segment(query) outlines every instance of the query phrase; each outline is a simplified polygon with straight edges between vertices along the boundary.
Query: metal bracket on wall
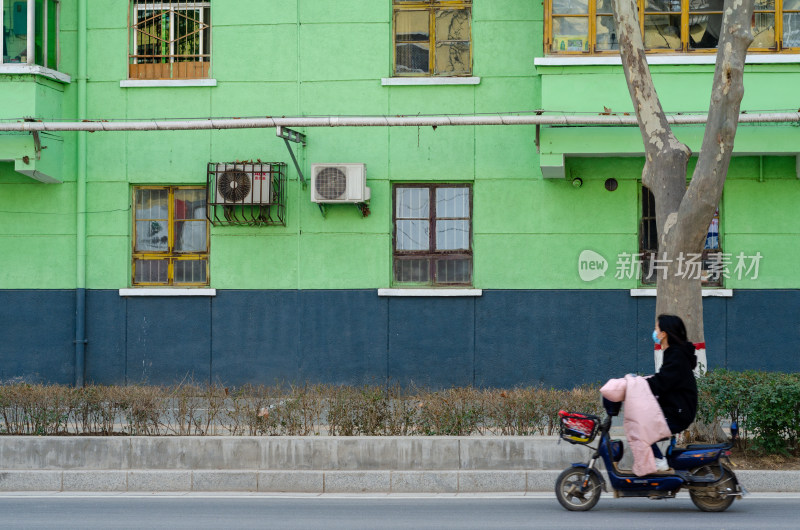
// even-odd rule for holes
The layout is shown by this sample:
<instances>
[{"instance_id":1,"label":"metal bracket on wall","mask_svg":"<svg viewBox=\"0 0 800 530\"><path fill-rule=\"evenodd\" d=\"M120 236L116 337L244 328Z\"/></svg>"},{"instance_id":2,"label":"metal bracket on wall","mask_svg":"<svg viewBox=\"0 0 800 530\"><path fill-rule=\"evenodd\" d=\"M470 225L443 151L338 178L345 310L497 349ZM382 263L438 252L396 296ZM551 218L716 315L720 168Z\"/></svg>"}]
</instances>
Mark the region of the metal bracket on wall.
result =
<instances>
[{"instance_id":1,"label":"metal bracket on wall","mask_svg":"<svg viewBox=\"0 0 800 530\"><path fill-rule=\"evenodd\" d=\"M291 129L280 126L276 127L276 135L283 139L289 152L302 184L303 189L305 189L307 182L304 176L289 142L300 143L304 148L306 145L306 136L303 134Z\"/></svg>"},{"instance_id":2,"label":"metal bracket on wall","mask_svg":"<svg viewBox=\"0 0 800 530\"><path fill-rule=\"evenodd\" d=\"M371 211L368 203L366 202L362 202L360 203L354 203L354 204L361 214L362 218L370 215ZM327 213L327 204L323 203L317 203L320 210L322 214L323 218L325 218Z\"/></svg>"},{"instance_id":3,"label":"metal bracket on wall","mask_svg":"<svg viewBox=\"0 0 800 530\"><path fill-rule=\"evenodd\" d=\"M33 137L34 143L35 152L36 160L41 160L41 155L42 147L38 131L32 131L31 133ZM25 117L24 120L26 122L33 122L40 121L30 117Z\"/></svg>"},{"instance_id":4,"label":"metal bracket on wall","mask_svg":"<svg viewBox=\"0 0 800 530\"><path fill-rule=\"evenodd\" d=\"M365 202L361 202L363 203L356 203L356 206L359 210L362 216L362 218L365 217L369 216L371 212L369 206L369 204Z\"/></svg>"}]
</instances>

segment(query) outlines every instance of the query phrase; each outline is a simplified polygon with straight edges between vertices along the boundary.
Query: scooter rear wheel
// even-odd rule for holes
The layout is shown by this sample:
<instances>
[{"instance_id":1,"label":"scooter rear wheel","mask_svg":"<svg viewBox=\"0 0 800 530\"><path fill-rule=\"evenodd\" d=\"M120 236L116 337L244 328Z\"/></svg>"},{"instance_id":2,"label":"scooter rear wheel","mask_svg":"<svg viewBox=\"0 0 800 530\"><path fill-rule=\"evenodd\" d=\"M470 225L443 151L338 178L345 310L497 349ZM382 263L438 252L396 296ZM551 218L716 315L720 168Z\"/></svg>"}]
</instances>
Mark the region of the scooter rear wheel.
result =
<instances>
[{"instance_id":1,"label":"scooter rear wheel","mask_svg":"<svg viewBox=\"0 0 800 530\"><path fill-rule=\"evenodd\" d=\"M726 510L735 500L735 496L726 494L735 490L736 482L732 471L723 465L721 475L717 466L705 466L692 470L693 474L701 475L706 474L720 475L719 480L704 487L694 487L689 489L690 496L693 502L701 511L710 512L721 512Z\"/></svg>"},{"instance_id":2,"label":"scooter rear wheel","mask_svg":"<svg viewBox=\"0 0 800 530\"><path fill-rule=\"evenodd\" d=\"M587 511L592 509L597 503L600 497L602 486L594 473L590 472L587 477L586 473L587 469L583 467L572 467L563 471L559 476L556 482L555 489L556 496L560 504L569 511Z\"/></svg>"}]
</instances>

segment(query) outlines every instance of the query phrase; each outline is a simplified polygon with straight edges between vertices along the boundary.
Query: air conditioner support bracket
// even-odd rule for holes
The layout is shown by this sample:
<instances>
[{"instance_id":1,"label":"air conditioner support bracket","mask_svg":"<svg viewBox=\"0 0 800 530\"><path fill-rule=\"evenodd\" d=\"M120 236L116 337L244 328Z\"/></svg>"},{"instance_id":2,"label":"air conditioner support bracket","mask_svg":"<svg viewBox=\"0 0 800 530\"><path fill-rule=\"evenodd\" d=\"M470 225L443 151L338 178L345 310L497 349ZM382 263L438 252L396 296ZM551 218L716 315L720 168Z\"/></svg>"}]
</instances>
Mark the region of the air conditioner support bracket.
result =
<instances>
[{"instance_id":1,"label":"air conditioner support bracket","mask_svg":"<svg viewBox=\"0 0 800 530\"><path fill-rule=\"evenodd\" d=\"M365 202L361 202L363 203L356 203L356 206L359 210L362 216L362 218L365 217L369 216L371 212L369 206L369 204Z\"/></svg>"},{"instance_id":2,"label":"air conditioner support bracket","mask_svg":"<svg viewBox=\"0 0 800 530\"><path fill-rule=\"evenodd\" d=\"M32 131L31 133L33 138L36 160L41 160L41 156L42 146L40 138L38 131ZM36 122L37 120L31 117L25 117L24 120L26 122Z\"/></svg>"},{"instance_id":3,"label":"air conditioner support bracket","mask_svg":"<svg viewBox=\"0 0 800 530\"><path fill-rule=\"evenodd\" d=\"M280 126L276 127L276 135L284 140L286 146L289 152L301 182L303 189L305 189L307 184L301 169L289 142L300 143L304 148L306 145L306 136L303 134L291 129Z\"/></svg>"},{"instance_id":4,"label":"air conditioner support bracket","mask_svg":"<svg viewBox=\"0 0 800 530\"><path fill-rule=\"evenodd\" d=\"M354 203L354 204L361 214L362 218L369 216L371 212L368 202L362 202L360 203ZM326 218L327 212L327 204L323 203L317 203L323 218Z\"/></svg>"}]
</instances>

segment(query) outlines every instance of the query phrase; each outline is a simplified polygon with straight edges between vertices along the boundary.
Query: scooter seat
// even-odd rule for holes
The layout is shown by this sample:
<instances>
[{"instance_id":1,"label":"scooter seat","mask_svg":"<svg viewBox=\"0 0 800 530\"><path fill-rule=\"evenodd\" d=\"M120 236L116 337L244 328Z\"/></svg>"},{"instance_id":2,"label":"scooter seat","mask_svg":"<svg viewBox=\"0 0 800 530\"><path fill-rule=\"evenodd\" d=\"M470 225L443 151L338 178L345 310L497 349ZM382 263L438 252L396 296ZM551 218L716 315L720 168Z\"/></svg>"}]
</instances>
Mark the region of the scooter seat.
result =
<instances>
[{"instance_id":1,"label":"scooter seat","mask_svg":"<svg viewBox=\"0 0 800 530\"><path fill-rule=\"evenodd\" d=\"M723 449L728 448L730 444L723 443L718 444L690 444L685 447L685 450L702 450ZM676 447L675 449L684 449Z\"/></svg>"}]
</instances>

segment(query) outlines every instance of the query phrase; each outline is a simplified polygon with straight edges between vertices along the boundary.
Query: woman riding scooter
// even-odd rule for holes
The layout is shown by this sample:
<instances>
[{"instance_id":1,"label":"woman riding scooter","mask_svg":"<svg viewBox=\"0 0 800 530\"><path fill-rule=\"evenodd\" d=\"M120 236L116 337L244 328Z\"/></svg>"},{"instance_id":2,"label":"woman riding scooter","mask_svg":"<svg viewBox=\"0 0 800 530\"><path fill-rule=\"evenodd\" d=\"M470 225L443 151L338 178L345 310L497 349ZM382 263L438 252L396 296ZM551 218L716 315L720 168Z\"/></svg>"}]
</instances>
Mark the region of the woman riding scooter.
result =
<instances>
[{"instance_id":1,"label":"woman riding scooter","mask_svg":"<svg viewBox=\"0 0 800 530\"><path fill-rule=\"evenodd\" d=\"M664 414L670 431L676 434L686 429L694 421L697 410L698 395L696 382L693 371L697 365L697 361L694 345L687 340L686 328L679 316L663 314L657 317L653 338L654 342L660 345L663 352L663 364L655 375L646 379ZM669 470L669 465L655 442L652 447L658 471Z\"/></svg>"},{"instance_id":2,"label":"woman riding scooter","mask_svg":"<svg viewBox=\"0 0 800 530\"><path fill-rule=\"evenodd\" d=\"M594 451L586 463L572 463L556 480L555 491L559 504L571 511L591 510L597 503L603 490L608 491L606 480L597 468L598 463L603 462L614 497L648 497L652 499L674 498L681 489L687 489L694 504L703 511L721 512L727 509L735 499L747 493L739 483L728 459L733 444L691 444L684 447L675 445L675 437L671 439L668 458L659 466L655 460L664 456L654 443L686 429L694 420L697 409L697 388L693 371L697 364L694 346L688 341L684 324L678 316L661 314L657 318L653 339L663 347L663 364L655 375L645 377L629 374L623 378L611 379L600 389L606 414L605 419L577 412L559 411L561 438L571 443L585 445ZM624 428L634 463L629 471L618 466L625 454L622 440L612 440L609 434L613 417L618 415L623 402L625 407ZM596 448L590 445L597 436L599 440Z\"/></svg>"}]
</instances>

